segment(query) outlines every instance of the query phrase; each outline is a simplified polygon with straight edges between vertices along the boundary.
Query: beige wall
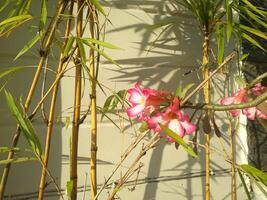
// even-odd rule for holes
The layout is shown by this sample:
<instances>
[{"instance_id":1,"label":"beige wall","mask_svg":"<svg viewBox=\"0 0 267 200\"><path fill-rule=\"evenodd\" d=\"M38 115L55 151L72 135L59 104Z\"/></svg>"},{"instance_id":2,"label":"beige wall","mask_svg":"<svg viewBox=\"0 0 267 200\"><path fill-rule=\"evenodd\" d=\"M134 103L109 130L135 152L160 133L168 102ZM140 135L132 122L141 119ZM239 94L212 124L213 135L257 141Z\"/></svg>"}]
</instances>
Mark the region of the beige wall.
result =
<instances>
[{"instance_id":1,"label":"beige wall","mask_svg":"<svg viewBox=\"0 0 267 200\"><path fill-rule=\"evenodd\" d=\"M106 61L102 61L99 78L101 82L111 89L116 90L132 87L137 80L142 81L142 85L150 87L174 90L181 83L186 84L190 82L200 83L197 72L184 76L185 72L198 66L198 62L201 57L201 37L196 30L193 18L189 15L179 17L179 23L163 37L171 40L166 43L157 43L150 52L144 51L149 48L149 44L161 30L152 31L145 28L147 24L152 24L167 14L162 2L158 0L152 1L137 1L141 6L134 6L135 1L123 1L111 1L113 6L104 8L109 11L109 18L113 23L107 27L106 41L120 46L124 50L107 50L108 54L118 62L124 68L120 69ZM146 155L142 161L144 165L140 172L138 184L132 193L127 189L133 186L125 186L117 195L122 199L141 200L204 199L204 149L199 149L200 160L195 160L188 156L183 149L176 150L173 146L162 143ZM123 133L105 118L98 126L98 181L99 187L119 162L121 154L136 136L134 129L130 128L126 122L123 123L125 127ZM35 199L37 195L40 170L40 164L31 162L13 165L7 187L6 195L14 196L10 199L22 199L27 196ZM57 123L54 130L49 168L60 186L64 189L69 177L69 139L71 131L71 125L67 128L61 123ZM24 29L16 32L10 39L0 38L0 67L19 65L36 66L37 60L33 55L38 53L34 47L30 53L16 63L10 61L30 37ZM211 168L214 173L211 181L212 199L230 199L231 186L229 170L230 166L220 157L212 152ZM89 173L90 141L89 132L89 116L80 128L79 145L78 184L81 190L78 199L82 199L83 194L82 190L86 177ZM62 111L62 115L58 112L58 116L64 118L72 115L72 109L68 110L73 104L73 77L63 77L58 99L57 110ZM12 117L8 113L3 95L1 93L1 113L5 113L0 115L1 135L0 146L9 146L14 129ZM24 99L31 80L33 69L28 69L17 74L7 88L18 98L21 94ZM38 134L42 141L45 136L45 129L40 119L34 122ZM115 177L118 178L125 171L138 152L134 152L123 165ZM46 190L47 199L58 199L51 183ZM102 106L106 98L100 90L98 97L98 105ZM83 101L84 109L88 104L88 86L86 86ZM227 151L229 140L227 133L222 131ZM218 139L212 135L212 146L218 147ZM245 199L242 187L238 192L238 199ZM87 179L85 196L89 197L89 177ZM49 66L54 68L56 64L55 59L50 59ZM107 193L106 189L98 199L105 199ZM122 123L116 116L113 120L118 124ZM26 142L21 138L19 147ZM68 71L69 76L73 76L73 71ZM54 80L51 72L49 81ZM198 140L203 143L203 135ZM227 130L223 124L220 129ZM36 94L34 103L39 98ZM141 146L136 149L140 150Z\"/></svg>"}]
</instances>

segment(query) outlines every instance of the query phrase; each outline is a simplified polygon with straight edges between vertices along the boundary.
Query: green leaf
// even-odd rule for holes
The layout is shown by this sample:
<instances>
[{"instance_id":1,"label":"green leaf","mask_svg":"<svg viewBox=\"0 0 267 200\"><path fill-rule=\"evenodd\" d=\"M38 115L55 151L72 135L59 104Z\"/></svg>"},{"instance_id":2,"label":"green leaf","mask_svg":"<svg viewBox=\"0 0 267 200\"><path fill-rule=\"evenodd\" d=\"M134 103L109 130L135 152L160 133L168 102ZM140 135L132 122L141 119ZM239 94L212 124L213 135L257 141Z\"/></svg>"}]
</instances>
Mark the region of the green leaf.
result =
<instances>
[{"instance_id":1,"label":"green leaf","mask_svg":"<svg viewBox=\"0 0 267 200\"><path fill-rule=\"evenodd\" d=\"M91 0L91 1L98 11L100 12L105 16L107 16L102 6L99 1L100 0Z\"/></svg>"},{"instance_id":2,"label":"green leaf","mask_svg":"<svg viewBox=\"0 0 267 200\"><path fill-rule=\"evenodd\" d=\"M26 115L18 108L12 96L9 92L5 91L6 98L8 105L9 108L11 112L14 116L22 131L33 152L36 153L41 159L42 153L42 151L41 144L30 121Z\"/></svg>"},{"instance_id":3,"label":"green leaf","mask_svg":"<svg viewBox=\"0 0 267 200\"><path fill-rule=\"evenodd\" d=\"M16 23L22 21L31 19L33 17L30 15L19 15L21 16L17 16L6 19L1 22L0 23L0 27L11 23Z\"/></svg>"},{"instance_id":4,"label":"green leaf","mask_svg":"<svg viewBox=\"0 0 267 200\"><path fill-rule=\"evenodd\" d=\"M66 45L63 53L63 56L67 56L71 49L73 45L74 41L75 38L73 37L69 37Z\"/></svg>"},{"instance_id":5,"label":"green leaf","mask_svg":"<svg viewBox=\"0 0 267 200\"><path fill-rule=\"evenodd\" d=\"M250 165L246 164L242 164L241 166L240 164L240 168L246 173L249 174L255 178L256 180L261 182L265 185L267 186L267 173L265 173L262 171Z\"/></svg>"},{"instance_id":6,"label":"green leaf","mask_svg":"<svg viewBox=\"0 0 267 200\"><path fill-rule=\"evenodd\" d=\"M42 0L41 5L41 13L39 27L41 31L44 27L46 23L47 17L47 9L46 0Z\"/></svg>"},{"instance_id":7,"label":"green leaf","mask_svg":"<svg viewBox=\"0 0 267 200\"><path fill-rule=\"evenodd\" d=\"M97 44L104 47L111 49L123 49L110 43L101 41L93 38L81 38L81 39L91 43Z\"/></svg>"},{"instance_id":8,"label":"green leaf","mask_svg":"<svg viewBox=\"0 0 267 200\"><path fill-rule=\"evenodd\" d=\"M243 186L244 186L244 189L248 198L248 200L252 200L250 196L249 189L248 191L247 185L241 172L240 169L237 169L239 176Z\"/></svg>"},{"instance_id":9,"label":"green leaf","mask_svg":"<svg viewBox=\"0 0 267 200\"><path fill-rule=\"evenodd\" d=\"M217 52L218 50L217 55L218 53L217 57L219 66L223 61L224 53L224 26L221 22L220 24L217 24L216 29L217 45Z\"/></svg>"},{"instance_id":10,"label":"green leaf","mask_svg":"<svg viewBox=\"0 0 267 200\"><path fill-rule=\"evenodd\" d=\"M176 141L174 142L176 142L182 146L184 147L184 148L192 157L197 158L198 158L198 156L191 147L189 147L181 137L176 133L172 131L172 130L165 126L161 124L159 124L161 128L163 131L164 132L170 137Z\"/></svg>"},{"instance_id":11,"label":"green leaf","mask_svg":"<svg viewBox=\"0 0 267 200\"><path fill-rule=\"evenodd\" d=\"M11 1L9 0L4 0L1 6L0 7L0 13L8 6Z\"/></svg>"},{"instance_id":12,"label":"green leaf","mask_svg":"<svg viewBox=\"0 0 267 200\"><path fill-rule=\"evenodd\" d=\"M16 147L14 148L4 147L0 147L0 153L4 153L12 151L16 152L20 151L20 149Z\"/></svg>"},{"instance_id":13,"label":"green leaf","mask_svg":"<svg viewBox=\"0 0 267 200\"><path fill-rule=\"evenodd\" d=\"M83 44L85 44L78 38L76 38L76 40L78 47L81 58L83 65L86 65L86 56L85 49Z\"/></svg>"},{"instance_id":14,"label":"green leaf","mask_svg":"<svg viewBox=\"0 0 267 200\"><path fill-rule=\"evenodd\" d=\"M266 52L266 50L258 43L260 42L258 42L250 36L245 33L243 33L242 32L241 37L249 41L250 43L259 48Z\"/></svg>"},{"instance_id":15,"label":"green leaf","mask_svg":"<svg viewBox=\"0 0 267 200\"><path fill-rule=\"evenodd\" d=\"M15 72L16 72L24 68L24 67L19 66L17 67L13 67L9 69L4 71L5 70L1 70L0 73L0 79L3 78L3 77Z\"/></svg>"},{"instance_id":16,"label":"green leaf","mask_svg":"<svg viewBox=\"0 0 267 200\"><path fill-rule=\"evenodd\" d=\"M240 61L242 61L246 59L250 54L248 53L243 54L240 58Z\"/></svg>"},{"instance_id":17,"label":"green leaf","mask_svg":"<svg viewBox=\"0 0 267 200\"><path fill-rule=\"evenodd\" d=\"M87 42L85 42L85 44L92 48L102 56L108 60L110 62L114 64L120 68L123 68L115 61L102 50L101 50L94 45L91 44Z\"/></svg>"},{"instance_id":18,"label":"green leaf","mask_svg":"<svg viewBox=\"0 0 267 200\"><path fill-rule=\"evenodd\" d=\"M247 0L242 0L250 9L264 17L266 17L267 12L264 11L259 9L256 7L251 3Z\"/></svg>"},{"instance_id":19,"label":"green leaf","mask_svg":"<svg viewBox=\"0 0 267 200\"><path fill-rule=\"evenodd\" d=\"M18 59L18 58L24 54L41 38L42 37L38 34L36 34L34 38L27 43L17 55L14 60Z\"/></svg>"},{"instance_id":20,"label":"green leaf","mask_svg":"<svg viewBox=\"0 0 267 200\"><path fill-rule=\"evenodd\" d=\"M224 0L226 1L225 5L226 3L226 15L227 19L226 32L227 42L231 41L230 40L233 28L233 16L232 9L229 4L229 1L228 0Z\"/></svg>"},{"instance_id":21,"label":"green leaf","mask_svg":"<svg viewBox=\"0 0 267 200\"><path fill-rule=\"evenodd\" d=\"M139 131L142 133L148 130L148 124L146 122L142 121L140 128L139 126Z\"/></svg>"},{"instance_id":22,"label":"green leaf","mask_svg":"<svg viewBox=\"0 0 267 200\"><path fill-rule=\"evenodd\" d=\"M252 28L244 25L240 25L240 28L247 31L247 32L251 32L250 33L262 38L266 40L267 40L267 34L257 29Z\"/></svg>"},{"instance_id":23,"label":"green leaf","mask_svg":"<svg viewBox=\"0 0 267 200\"><path fill-rule=\"evenodd\" d=\"M184 87L181 85L180 84L176 90L175 95L176 96L177 96L181 99L183 99L191 88L194 86L194 83L191 83L189 84Z\"/></svg>"},{"instance_id":24,"label":"green leaf","mask_svg":"<svg viewBox=\"0 0 267 200\"><path fill-rule=\"evenodd\" d=\"M248 10L247 8L240 6L240 9L244 11L242 12L245 12L249 17L262 26L266 28L267 28L267 26L266 22L260 19L259 16Z\"/></svg>"},{"instance_id":25,"label":"green leaf","mask_svg":"<svg viewBox=\"0 0 267 200\"><path fill-rule=\"evenodd\" d=\"M13 163L18 163L30 161L34 161L38 159L34 157L18 157L20 158L16 158L4 160L0 160L0 165L5 165Z\"/></svg>"},{"instance_id":26,"label":"green leaf","mask_svg":"<svg viewBox=\"0 0 267 200\"><path fill-rule=\"evenodd\" d=\"M67 181L66 187L67 189L67 195L68 199L71 199L71 195L73 188L73 181L71 180L72 181Z\"/></svg>"}]
</instances>

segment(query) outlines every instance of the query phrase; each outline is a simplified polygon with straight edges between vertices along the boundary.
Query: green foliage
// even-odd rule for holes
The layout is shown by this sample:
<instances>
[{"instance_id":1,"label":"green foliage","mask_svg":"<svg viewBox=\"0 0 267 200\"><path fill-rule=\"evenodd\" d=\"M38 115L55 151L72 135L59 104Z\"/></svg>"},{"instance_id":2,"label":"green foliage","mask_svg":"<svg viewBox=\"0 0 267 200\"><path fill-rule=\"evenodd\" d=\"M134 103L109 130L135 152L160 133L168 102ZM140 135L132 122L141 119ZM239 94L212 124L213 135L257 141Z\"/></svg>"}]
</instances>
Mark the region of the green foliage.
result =
<instances>
[{"instance_id":1,"label":"green foliage","mask_svg":"<svg viewBox=\"0 0 267 200\"><path fill-rule=\"evenodd\" d=\"M0 147L0 153L4 153L9 152L11 151L16 152L20 151L20 148L15 147L15 148L4 147Z\"/></svg>"},{"instance_id":2,"label":"green foliage","mask_svg":"<svg viewBox=\"0 0 267 200\"><path fill-rule=\"evenodd\" d=\"M176 141L174 142L176 142L182 146L187 152L188 154L195 158L198 158L198 156L191 147L189 147L181 137L176 133L172 131L172 130L165 126L161 124L160 125L160 126L163 131L164 132L170 137Z\"/></svg>"},{"instance_id":3,"label":"green foliage","mask_svg":"<svg viewBox=\"0 0 267 200\"><path fill-rule=\"evenodd\" d=\"M67 195L68 199L71 199L71 195L73 188L73 181L71 180L72 181L67 181L66 187L67 189Z\"/></svg>"},{"instance_id":4,"label":"green foliage","mask_svg":"<svg viewBox=\"0 0 267 200\"><path fill-rule=\"evenodd\" d=\"M250 194L246 183L243 174L242 176L242 171L241 173L240 169L237 169L239 176L245 191L247 196L248 200L251 200Z\"/></svg>"},{"instance_id":5,"label":"green foliage","mask_svg":"<svg viewBox=\"0 0 267 200\"><path fill-rule=\"evenodd\" d=\"M6 96L6 100L8 104L8 106L11 112L15 118L17 123L18 123L23 133L33 152L40 158L42 158L42 150L40 142L30 121L26 115L27 114L23 113L22 108L19 108L16 104L13 97L12 96L9 92L5 91Z\"/></svg>"},{"instance_id":6,"label":"green foliage","mask_svg":"<svg viewBox=\"0 0 267 200\"><path fill-rule=\"evenodd\" d=\"M195 84L193 83L191 83L189 84L184 87L183 86L181 83L176 90L175 95L176 96L180 98L181 99L185 98L186 95L189 91Z\"/></svg>"},{"instance_id":7,"label":"green foliage","mask_svg":"<svg viewBox=\"0 0 267 200\"><path fill-rule=\"evenodd\" d=\"M14 60L18 59L20 57L24 54L30 49L34 46L34 44L40 40L41 36L38 34L36 34L21 50L17 55Z\"/></svg>"},{"instance_id":8,"label":"green foliage","mask_svg":"<svg viewBox=\"0 0 267 200\"><path fill-rule=\"evenodd\" d=\"M46 23L47 17L47 9L46 0L42 0L41 3L41 13L39 25L39 30L42 30L44 27Z\"/></svg>"},{"instance_id":9,"label":"green foliage","mask_svg":"<svg viewBox=\"0 0 267 200\"><path fill-rule=\"evenodd\" d=\"M267 187L267 173L262 172L264 171L259 170L256 168L252 166L247 164L242 164L244 165L240 165L239 168L248 175L250 179L261 191L265 196L267 199L267 193L266 188L263 188L264 186ZM259 184L262 183L263 185Z\"/></svg>"},{"instance_id":10,"label":"green foliage","mask_svg":"<svg viewBox=\"0 0 267 200\"><path fill-rule=\"evenodd\" d=\"M4 160L0 160L0 165L3 165L18 163L30 161L35 161L38 159L34 157L18 157L20 158L16 158Z\"/></svg>"},{"instance_id":11,"label":"green foliage","mask_svg":"<svg viewBox=\"0 0 267 200\"><path fill-rule=\"evenodd\" d=\"M107 16L102 6L99 1L100 0L91 0L92 4L96 7L97 10L105 16ZM87 1L89 0L85 0Z\"/></svg>"}]
</instances>

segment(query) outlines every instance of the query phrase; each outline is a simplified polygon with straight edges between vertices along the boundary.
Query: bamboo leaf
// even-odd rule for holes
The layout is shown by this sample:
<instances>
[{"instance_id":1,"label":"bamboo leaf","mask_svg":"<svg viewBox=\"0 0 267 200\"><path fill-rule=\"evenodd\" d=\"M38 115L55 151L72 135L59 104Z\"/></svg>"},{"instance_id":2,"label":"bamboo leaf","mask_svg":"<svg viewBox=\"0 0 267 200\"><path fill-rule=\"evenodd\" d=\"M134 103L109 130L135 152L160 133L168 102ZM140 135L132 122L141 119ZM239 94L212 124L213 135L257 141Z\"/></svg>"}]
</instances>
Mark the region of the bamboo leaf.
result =
<instances>
[{"instance_id":1,"label":"bamboo leaf","mask_svg":"<svg viewBox=\"0 0 267 200\"><path fill-rule=\"evenodd\" d=\"M69 38L65 47L63 54L63 56L67 56L71 49L73 45L74 41L75 38L73 37L69 37Z\"/></svg>"},{"instance_id":2,"label":"bamboo leaf","mask_svg":"<svg viewBox=\"0 0 267 200\"><path fill-rule=\"evenodd\" d=\"M100 0L91 0L91 1L98 11L100 12L105 16L107 16L102 6L99 1Z\"/></svg>"},{"instance_id":3,"label":"bamboo leaf","mask_svg":"<svg viewBox=\"0 0 267 200\"><path fill-rule=\"evenodd\" d=\"M224 26L221 22L220 24L217 25L216 28L217 45L217 52L218 50L217 55L218 53L217 57L219 66L223 61L224 53Z\"/></svg>"},{"instance_id":4,"label":"bamboo leaf","mask_svg":"<svg viewBox=\"0 0 267 200\"><path fill-rule=\"evenodd\" d=\"M21 16L17 16L9 18L6 19L1 22L0 23L0 27L11 23L16 23L22 21L31 19L33 17L30 15L19 15Z\"/></svg>"},{"instance_id":5,"label":"bamboo leaf","mask_svg":"<svg viewBox=\"0 0 267 200\"><path fill-rule=\"evenodd\" d=\"M35 43L39 40L40 40L41 36L38 34L36 34L33 39L30 40L22 49L17 55L14 60L18 59L20 57L24 54L33 46L34 46Z\"/></svg>"},{"instance_id":6,"label":"bamboo leaf","mask_svg":"<svg viewBox=\"0 0 267 200\"><path fill-rule=\"evenodd\" d=\"M71 179L69 182L68 180L66 185L67 191L67 195L68 199L71 199L71 195L73 188L73 182Z\"/></svg>"},{"instance_id":7,"label":"bamboo leaf","mask_svg":"<svg viewBox=\"0 0 267 200\"><path fill-rule=\"evenodd\" d=\"M5 70L1 70L0 73L0 79L10 74L18 71L24 68L24 67L19 66L17 67L13 67L9 69L4 71Z\"/></svg>"},{"instance_id":8,"label":"bamboo leaf","mask_svg":"<svg viewBox=\"0 0 267 200\"><path fill-rule=\"evenodd\" d=\"M14 148L4 147L0 147L0 153L4 153L12 151L16 152L20 151L20 149L16 147Z\"/></svg>"},{"instance_id":9,"label":"bamboo leaf","mask_svg":"<svg viewBox=\"0 0 267 200\"><path fill-rule=\"evenodd\" d=\"M88 42L88 46L90 46L92 48L102 56L108 60L110 62L114 64L120 68L123 68L121 66L108 55L102 50L98 49L96 46L89 43Z\"/></svg>"},{"instance_id":10,"label":"bamboo leaf","mask_svg":"<svg viewBox=\"0 0 267 200\"><path fill-rule=\"evenodd\" d=\"M184 147L184 148L192 157L197 158L199 157L197 155L192 148L188 146L182 138L176 133L172 131L172 130L165 126L161 124L159 124L161 128L163 131L164 132L170 137L176 141L174 142L177 142L179 144Z\"/></svg>"},{"instance_id":11,"label":"bamboo leaf","mask_svg":"<svg viewBox=\"0 0 267 200\"><path fill-rule=\"evenodd\" d=\"M41 13L39 27L41 31L44 27L46 23L47 17L47 9L46 0L42 0L41 5Z\"/></svg>"},{"instance_id":12,"label":"bamboo leaf","mask_svg":"<svg viewBox=\"0 0 267 200\"><path fill-rule=\"evenodd\" d=\"M243 54L240 58L240 61L242 61L246 59L249 55L249 53L247 53Z\"/></svg>"},{"instance_id":13,"label":"bamboo leaf","mask_svg":"<svg viewBox=\"0 0 267 200\"><path fill-rule=\"evenodd\" d=\"M258 43L260 42L258 42L250 36L245 33L242 33L241 36L245 39L249 41L250 43L259 48L266 52L266 50Z\"/></svg>"},{"instance_id":14,"label":"bamboo leaf","mask_svg":"<svg viewBox=\"0 0 267 200\"><path fill-rule=\"evenodd\" d=\"M18 163L30 161L34 161L38 159L34 157L18 157L20 158L16 158L4 160L0 160L0 165L5 165L13 163Z\"/></svg>"},{"instance_id":15,"label":"bamboo leaf","mask_svg":"<svg viewBox=\"0 0 267 200\"><path fill-rule=\"evenodd\" d=\"M83 44L85 44L78 38L76 38L77 46L78 44L79 51L81 58L81 62L82 60L83 65L86 65L86 56L85 49Z\"/></svg>"},{"instance_id":16,"label":"bamboo leaf","mask_svg":"<svg viewBox=\"0 0 267 200\"><path fill-rule=\"evenodd\" d=\"M265 173L262 171L250 165L246 164L242 164L241 166L240 164L240 168L246 173L249 174L255 178L256 180L261 182L265 185L267 186L267 173Z\"/></svg>"},{"instance_id":17,"label":"bamboo leaf","mask_svg":"<svg viewBox=\"0 0 267 200\"><path fill-rule=\"evenodd\" d=\"M81 38L81 39L91 43L97 44L104 47L111 49L123 49L119 47L110 43L101 41L93 38Z\"/></svg>"},{"instance_id":18,"label":"bamboo leaf","mask_svg":"<svg viewBox=\"0 0 267 200\"><path fill-rule=\"evenodd\" d=\"M239 176L245 191L248 198L248 200L252 200L250 196L250 194L245 181L243 176L240 170L241 169L237 169Z\"/></svg>"},{"instance_id":19,"label":"bamboo leaf","mask_svg":"<svg viewBox=\"0 0 267 200\"><path fill-rule=\"evenodd\" d=\"M41 144L30 121L26 115L18 108L12 96L9 92L5 91L6 99L9 108L11 112L14 116L22 131L33 152L34 152L39 156L41 157L42 155L42 151Z\"/></svg>"}]
</instances>

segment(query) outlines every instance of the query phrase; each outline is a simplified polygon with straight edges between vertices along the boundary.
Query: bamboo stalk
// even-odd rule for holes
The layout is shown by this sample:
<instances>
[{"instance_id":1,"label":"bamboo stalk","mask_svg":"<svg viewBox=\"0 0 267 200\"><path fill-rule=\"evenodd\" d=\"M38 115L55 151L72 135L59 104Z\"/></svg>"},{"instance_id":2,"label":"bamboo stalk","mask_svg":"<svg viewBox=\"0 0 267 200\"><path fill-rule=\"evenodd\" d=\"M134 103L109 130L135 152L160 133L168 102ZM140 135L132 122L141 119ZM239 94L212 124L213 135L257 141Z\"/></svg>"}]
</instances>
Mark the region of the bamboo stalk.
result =
<instances>
[{"instance_id":1,"label":"bamboo stalk","mask_svg":"<svg viewBox=\"0 0 267 200\"><path fill-rule=\"evenodd\" d=\"M210 137L209 133L205 133L205 147L206 145L205 152L205 176L205 198L206 200L210 200ZM209 61L209 35L206 31L204 36L203 51L203 58L202 62L203 68L203 79L206 80L208 79L209 75L209 65L208 67ZM211 103L210 102L210 83L211 82L207 81L203 88L204 94L204 102L207 104ZM209 111L207 111L208 118L210 116L209 113Z\"/></svg>"},{"instance_id":2,"label":"bamboo stalk","mask_svg":"<svg viewBox=\"0 0 267 200\"><path fill-rule=\"evenodd\" d=\"M91 150L90 171L90 188L91 186L90 195L90 199L95 199L95 197L97 193L97 162L96 164L97 158L97 115L96 94L96 79L95 68L94 49L90 47L89 64L89 73L91 85L90 92L90 98L91 118L91 126L90 124L91 132ZM91 38L95 37L94 33L95 29L94 30L95 23L94 18L95 12L94 8L91 4L90 7L89 22L89 26Z\"/></svg>"},{"instance_id":3,"label":"bamboo stalk","mask_svg":"<svg viewBox=\"0 0 267 200\"><path fill-rule=\"evenodd\" d=\"M72 129L71 142L70 165L70 180L72 183L72 188L70 196L72 200L76 200L77 198L77 167L78 145L78 141L80 113L81 99L81 87L82 65L82 61L79 47L77 50L77 56L74 60L76 68L75 69L75 89L74 106L73 125ZM78 38L82 37L83 7L83 0L78 0L78 8L77 6L78 13L77 18L76 33Z\"/></svg>"},{"instance_id":4,"label":"bamboo stalk","mask_svg":"<svg viewBox=\"0 0 267 200\"><path fill-rule=\"evenodd\" d=\"M54 87L51 100L49 117L48 120L48 124L46 136L45 152L44 153L43 163L42 172L40 180L39 189L38 200L42 200L43 198L43 194L45 186L46 176L48 163L49 157L50 146L52 134L53 124L55 114L55 110L56 102L58 91L59 82L58 81ZM67 21L66 29L64 37L65 38L63 47L65 48L68 41L68 38L70 34L72 17L71 19L71 16ZM57 71L57 75L61 72L64 64L64 59L63 61L64 56L63 53L61 53ZM72 1L70 6L69 15L72 15L74 2Z\"/></svg>"},{"instance_id":5,"label":"bamboo stalk","mask_svg":"<svg viewBox=\"0 0 267 200\"><path fill-rule=\"evenodd\" d=\"M25 102L24 107L25 112L27 112L37 85L38 79L39 79L42 68L48 55L48 53L54 37L55 30L59 22L60 16L60 15L64 10L67 4L67 1L61 0L59 0L57 6L56 14L55 15L53 19L49 25L49 27L46 32L48 36L45 44L43 49L42 50L41 57L39 62L31 85ZM11 163L10 163L5 166L2 176L0 187L0 200L2 200L4 196L4 193L8 176L10 171ZM21 131L18 125L12 141L12 148L16 147L20 136ZM10 151L7 159L12 159L14 155L14 151Z\"/></svg>"}]
</instances>

